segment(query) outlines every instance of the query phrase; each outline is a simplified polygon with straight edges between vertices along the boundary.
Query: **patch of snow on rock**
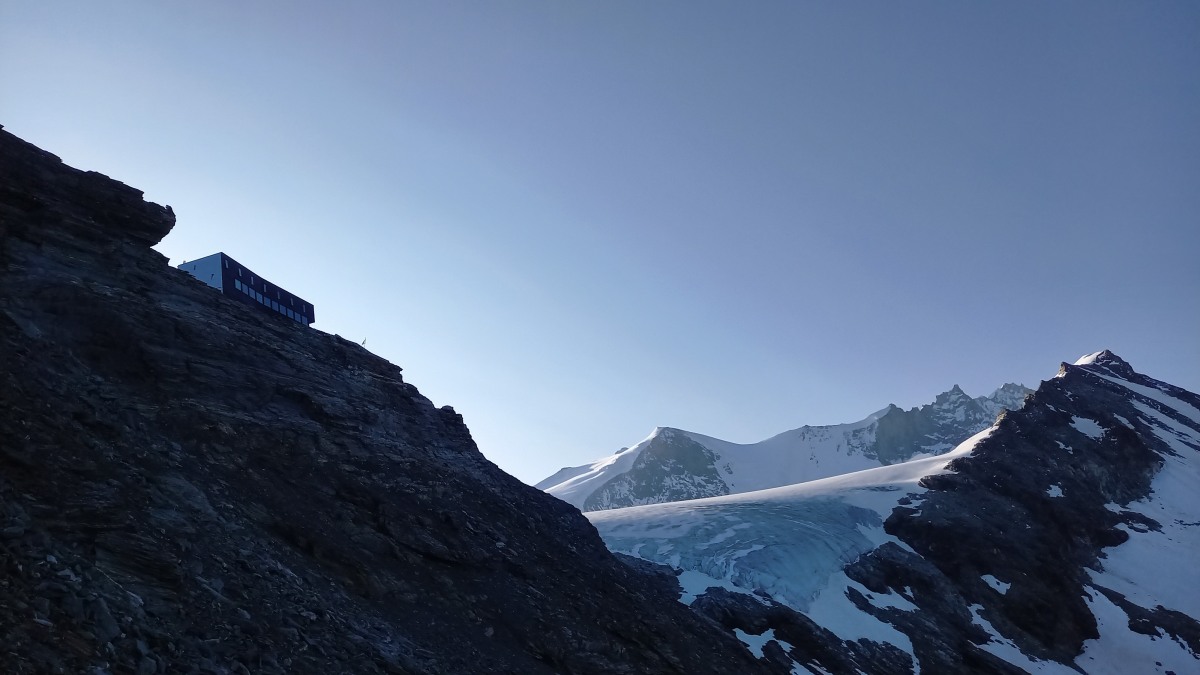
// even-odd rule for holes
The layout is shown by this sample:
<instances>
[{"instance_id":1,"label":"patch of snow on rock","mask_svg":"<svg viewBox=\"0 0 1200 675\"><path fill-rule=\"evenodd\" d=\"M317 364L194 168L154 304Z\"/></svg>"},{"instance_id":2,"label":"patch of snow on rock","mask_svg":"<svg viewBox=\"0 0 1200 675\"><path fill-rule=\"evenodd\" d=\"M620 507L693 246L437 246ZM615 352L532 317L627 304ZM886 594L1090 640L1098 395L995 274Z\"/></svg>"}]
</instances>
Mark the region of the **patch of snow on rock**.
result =
<instances>
[{"instance_id":1,"label":"patch of snow on rock","mask_svg":"<svg viewBox=\"0 0 1200 675\"><path fill-rule=\"evenodd\" d=\"M1002 595L1006 594L1011 585L1010 583L1003 582L991 575L984 575L980 578L992 588Z\"/></svg>"},{"instance_id":2,"label":"patch of snow on rock","mask_svg":"<svg viewBox=\"0 0 1200 675\"><path fill-rule=\"evenodd\" d=\"M1071 426L1081 433L1095 440L1101 439L1104 434L1104 428L1096 422L1090 419L1073 416Z\"/></svg>"},{"instance_id":3,"label":"patch of snow on rock","mask_svg":"<svg viewBox=\"0 0 1200 675\"><path fill-rule=\"evenodd\" d=\"M908 599L902 595L891 592L884 594L877 593L856 582L851 581L847 588L854 588L860 593L874 606L882 609L887 608L897 609L906 612L913 612L920 609Z\"/></svg>"},{"instance_id":4,"label":"patch of snow on rock","mask_svg":"<svg viewBox=\"0 0 1200 675\"><path fill-rule=\"evenodd\" d=\"M847 594L847 589L855 587L863 588L840 571L832 575L825 587L811 604L807 614L820 625L844 640L856 641L862 639L891 644L909 654L914 655L914 650L910 639L891 625L861 610L851 602Z\"/></svg>"},{"instance_id":5,"label":"patch of snow on rock","mask_svg":"<svg viewBox=\"0 0 1200 675\"><path fill-rule=\"evenodd\" d=\"M1124 387L1142 396L1172 409L1196 423L1200 423L1200 410L1188 403L1180 400L1159 389L1130 382L1126 380L1097 373L1093 373L1099 377Z\"/></svg>"},{"instance_id":6,"label":"patch of snow on rock","mask_svg":"<svg viewBox=\"0 0 1200 675\"><path fill-rule=\"evenodd\" d=\"M1121 511L1134 511L1160 524L1160 529L1124 528L1131 536L1125 543L1104 550L1103 572L1090 572L1095 584L1126 595L1127 599L1143 607L1152 608L1158 605L1196 617L1200 615L1200 585L1196 584L1196 552L1200 550L1200 524L1196 517L1196 486L1200 485L1200 453L1193 447L1200 447L1200 431L1190 429L1142 404L1136 404L1145 421L1154 425L1153 432L1177 454L1165 454L1163 467L1152 479L1150 497L1127 504Z\"/></svg>"},{"instance_id":7,"label":"patch of snow on rock","mask_svg":"<svg viewBox=\"0 0 1200 675\"><path fill-rule=\"evenodd\" d=\"M1075 659L1075 664L1091 675L1125 675L1129 673L1196 673L1198 661L1186 646L1166 635L1149 636L1129 630L1130 619L1123 610L1098 591L1091 589L1085 599L1097 623L1099 638L1084 642L1082 654Z\"/></svg>"},{"instance_id":8,"label":"patch of snow on rock","mask_svg":"<svg viewBox=\"0 0 1200 675\"><path fill-rule=\"evenodd\" d=\"M988 620L981 615L983 606L974 604L969 607L974 623L988 633L990 640L986 643L979 645L979 648L1013 665L1032 673L1077 674L1076 670L1062 664L1052 661L1042 661L1033 659L1023 653L1016 644L1001 635Z\"/></svg>"},{"instance_id":9,"label":"patch of snow on rock","mask_svg":"<svg viewBox=\"0 0 1200 675\"><path fill-rule=\"evenodd\" d=\"M760 659L764 658L764 648L768 642L775 640L774 629L768 629L760 635L755 635L747 633L738 628L733 631L737 637L756 657Z\"/></svg>"}]
</instances>

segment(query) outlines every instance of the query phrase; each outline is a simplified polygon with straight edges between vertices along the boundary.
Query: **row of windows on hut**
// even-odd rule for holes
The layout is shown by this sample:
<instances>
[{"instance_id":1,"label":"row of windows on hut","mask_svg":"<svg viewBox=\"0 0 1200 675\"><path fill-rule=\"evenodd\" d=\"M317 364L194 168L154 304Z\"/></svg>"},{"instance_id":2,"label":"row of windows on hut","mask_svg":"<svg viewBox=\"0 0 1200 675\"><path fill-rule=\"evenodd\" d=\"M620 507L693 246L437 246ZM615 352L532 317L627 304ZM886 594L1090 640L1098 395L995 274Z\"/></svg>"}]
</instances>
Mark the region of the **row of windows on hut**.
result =
<instances>
[{"instance_id":1,"label":"row of windows on hut","mask_svg":"<svg viewBox=\"0 0 1200 675\"><path fill-rule=\"evenodd\" d=\"M315 310L312 304L282 288L267 281L222 252L218 252L197 260L183 263L179 267L227 296L283 315L306 326L315 322Z\"/></svg>"}]
</instances>

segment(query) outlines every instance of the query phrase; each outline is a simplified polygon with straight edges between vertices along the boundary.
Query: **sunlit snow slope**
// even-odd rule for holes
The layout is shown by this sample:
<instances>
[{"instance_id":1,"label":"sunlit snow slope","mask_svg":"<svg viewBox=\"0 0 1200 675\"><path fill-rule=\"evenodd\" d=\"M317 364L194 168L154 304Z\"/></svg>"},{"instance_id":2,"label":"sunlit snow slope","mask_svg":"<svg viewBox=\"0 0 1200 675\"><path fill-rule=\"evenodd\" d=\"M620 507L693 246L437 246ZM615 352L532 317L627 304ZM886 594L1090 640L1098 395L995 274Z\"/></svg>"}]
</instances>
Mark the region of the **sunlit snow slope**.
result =
<instances>
[{"instance_id":1,"label":"sunlit snow slope","mask_svg":"<svg viewBox=\"0 0 1200 675\"><path fill-rule=\"evenodd\" d=\"M1016 410L946 454L779 488L704 499L587 513L611 549L679 569L686 602L715 587L762 595L804 614L843 640L865 639L898 647L930 672L1077 672L1200 672L1200 574L1200 397L1141 375L1113 354L1103 351L1067 365ZM802 645L806 641L791 637L786 650L798 668L839 670ZM764 635L762 620L738 634Z\"/></svg>"},{"instance_id":2,"label":"sunlit snow slope","mask_svg":"<svg viewBox=\"0 0 1200 675\"><path fill-rule=\"evenodd\" d=\"M826 426L804 426L753 444L738 444L684 430L660 428L638 444L586 466L563 468L536 486L586 511L741 493L793 484L947 452L963 440L991 424L1001 410L1018 408L1029 389L1011 383L985 397L970 398L957 386L938 396L933 403L906 411L891 405L855 423Z\"/></svg>"}]
</instances>

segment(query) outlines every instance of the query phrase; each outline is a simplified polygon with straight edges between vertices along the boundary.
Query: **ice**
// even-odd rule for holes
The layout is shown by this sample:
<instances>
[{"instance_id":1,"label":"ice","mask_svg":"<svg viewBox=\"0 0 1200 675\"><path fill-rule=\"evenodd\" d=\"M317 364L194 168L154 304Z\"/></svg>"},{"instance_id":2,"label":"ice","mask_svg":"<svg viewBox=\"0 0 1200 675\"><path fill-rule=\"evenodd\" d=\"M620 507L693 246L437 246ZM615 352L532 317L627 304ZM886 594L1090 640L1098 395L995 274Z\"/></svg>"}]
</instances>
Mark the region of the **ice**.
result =
<instances>
[{"instance_id":1,"label":"ice","mask_svg":"<svg viewBox=\"0 0 1200 675\"><path fill-rule=\"evenodd\" d=\"M710 541L700 545L703 548L709 546L718 544L735 535L737 530L747 528L753 526L749 523L739 523L728 528L719 534Z\"/></svg>"},{"instance_id":2,"label":"ice","mask_svg":"<svg viewBox=\"0 0 1200 675\"><path fill-rule=\"evenodd\" d=\"M1061 497L1063 496L1063 491L1059 485L1056 484L1049 486L1046 492L1047 496L1054 498Z\"/></svg>"},{"instance_id":3,"label":"ice","mask_svg":"<svg viewBox=\"0 0 1200 675\"><path fill-rule=\"evenodd\" d=\"M984 575L980 578L986 583L1002 595L1006 594L1011 585L1012 584L1003 582L991 575Z\"/></svg>"},{"instance_id":4,"label":"ice","mask_svg":"<svg viewBox=\"0 0 1200 675\"><path fill-rule=\"evenodd\" d=\"M1072 416L1071 426L1081 433L1093 439L1100 439L1104 434L1104 428L1093 420L1076 416Z\"/></svg>"},{"instance_id":5,"label":"ice","mask_svg":"<svg viewBox=\"0 0 1200 675\"><path fill-rule=\"evenodd\" d=\"M859 525L882 530L882 520L877 512L833 498L765 502L728 501L718 498L588 513L610 550L636 554L645 559L696 572L751 590L761 590L796 609L805 609L830 574L876 546L860 529ZM727 526L731 516L743 522L738 529Z\"/></svg>"}]
</instances>

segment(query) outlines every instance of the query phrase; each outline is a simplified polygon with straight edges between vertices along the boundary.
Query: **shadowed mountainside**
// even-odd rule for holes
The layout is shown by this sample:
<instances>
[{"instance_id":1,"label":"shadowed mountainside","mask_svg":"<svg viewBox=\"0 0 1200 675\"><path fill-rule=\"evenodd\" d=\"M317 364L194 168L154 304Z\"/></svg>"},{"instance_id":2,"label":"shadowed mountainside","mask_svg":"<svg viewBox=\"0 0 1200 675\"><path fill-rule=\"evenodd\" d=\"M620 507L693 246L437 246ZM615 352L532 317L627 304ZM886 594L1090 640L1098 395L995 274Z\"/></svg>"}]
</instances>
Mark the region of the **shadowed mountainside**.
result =
<instances>
[{"instance_id":1,"label":"shadowed mountainside","mask_svg":"<svg viewBox=\"0 0 1200 675\"><path fill-rule=\"evenodd\" d=\"M169 265L151 249L175 224L172 210L142 201L142 193L99 174L68 168L56 157L0 130L0 636L0 665L9 673L591 673L750 673L760 667L739 643L612 556L579 511L501 472L480 454L460 416L449 407L435 408L391 364L353 343L232 301Z\"/></svg>"}]
</instances>

